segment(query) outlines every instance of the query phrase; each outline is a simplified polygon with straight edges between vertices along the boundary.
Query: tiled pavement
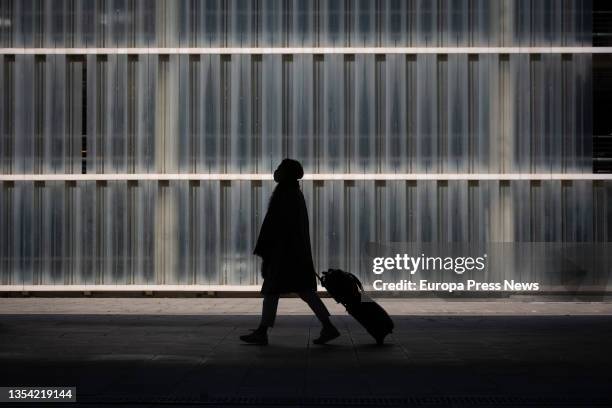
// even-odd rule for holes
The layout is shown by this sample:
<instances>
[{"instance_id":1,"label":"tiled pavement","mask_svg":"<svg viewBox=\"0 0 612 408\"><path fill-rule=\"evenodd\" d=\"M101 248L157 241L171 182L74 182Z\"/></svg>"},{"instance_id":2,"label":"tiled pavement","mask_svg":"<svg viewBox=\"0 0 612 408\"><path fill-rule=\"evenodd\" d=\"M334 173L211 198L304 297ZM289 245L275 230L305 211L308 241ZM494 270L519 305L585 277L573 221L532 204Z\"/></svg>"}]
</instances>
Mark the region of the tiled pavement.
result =
<instances>
[{"instance_id":1,"label":"tiled pavement","mask_svg":"<svg viewBox=\"0 0 612 408\"><path fill-rule=\"evenodd\" d=\"M515 406L545 404L549 406L609 406L612 402L612 315L609 303L561 302L463 302L386 300L381 303L392 313L397 327L385 346L379 347L351 317L337 313L335 320L343 335L328 346L312 346L311 339L318 334L318 324L297 299L282 299L280 314L267 347L241 344L237 337L256 325L261 299L178 299L67 299L3 299L0 304L0 385L76 385L79 405L91 407L109 403L115 406L216 406L225 403L236 406L284 406L288 405L381 406ZM335 313L341 311L327 300ZM163 307L165 314L159 314L157 307ZM140 309L148 302L149 311Z\"/></svg>"},{"instance_id":2,"label":"tiled pavement","mask_svg":"<svg viewBox=\"0 0 612 408\"><path fill-rule=\"evenodd\" d=\"M262 298L85 298L81 297L65 298L15 297L17 298L0 298L0 314L131 314L154 315L158 314L179 315L222 315L226 314L247 315L258 315L261 311ZM502 299L484 299L438 298L420 299L376 298L391 315L419 316L424 315L555 315L612 315L612 298L590 297L577 300L570 297L517 297ZM279 304L279 314L298 315L311 315L308 306L298 298L282 298ZM324 301L333 315L345 314L344 308L331 299L325 297Z\"/></svg>"}]
</instances>

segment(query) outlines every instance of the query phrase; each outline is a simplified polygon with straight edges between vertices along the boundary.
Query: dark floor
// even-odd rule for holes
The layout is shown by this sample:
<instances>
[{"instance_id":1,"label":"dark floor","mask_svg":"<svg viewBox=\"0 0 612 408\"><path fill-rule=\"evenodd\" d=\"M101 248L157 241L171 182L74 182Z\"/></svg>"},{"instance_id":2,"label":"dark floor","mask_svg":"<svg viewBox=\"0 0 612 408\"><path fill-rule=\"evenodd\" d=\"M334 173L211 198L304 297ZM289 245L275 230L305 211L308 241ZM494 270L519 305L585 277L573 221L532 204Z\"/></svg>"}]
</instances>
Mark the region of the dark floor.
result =
<instances>
[{"instance_id":1,"label":"dark floor","mask_svg":"<svg viewBox=\"0 0 612 408\"><path fill-rule=\"evenodd\" d=\"M393 316L397 327L385 346L378 347L363 329L348 316L337 317L343 335L329 346L314 346L309 343L319 330L316 320L309 316L279 316L268 347L241 344L237 337L256 325L258 317L239 315L198 316L92 315L0 315L0 386L77 386L77 405L92 407L107 404L118 406L315 406L319 405L354 406L612 406L612 316L485 316Z\"/></svg>"}]
</instances>

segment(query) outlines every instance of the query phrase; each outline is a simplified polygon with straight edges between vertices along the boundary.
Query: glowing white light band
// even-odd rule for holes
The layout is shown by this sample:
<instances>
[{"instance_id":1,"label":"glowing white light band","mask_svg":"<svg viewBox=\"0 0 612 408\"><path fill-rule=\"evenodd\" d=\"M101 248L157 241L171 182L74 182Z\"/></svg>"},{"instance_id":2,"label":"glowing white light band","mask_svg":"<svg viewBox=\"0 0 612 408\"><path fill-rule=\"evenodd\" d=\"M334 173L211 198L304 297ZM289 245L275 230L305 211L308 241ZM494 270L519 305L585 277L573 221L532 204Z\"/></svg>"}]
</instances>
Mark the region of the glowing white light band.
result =
<instances>
[{"instance_id":1,"label":"glowing white light band","mask_svg":"<svg viewBox=\"0 0 612 408\"><path fill-rule=\"evenodd\" d=\"M40 54L79 55L100 54L104 55L121 54L246 54L382 54L607 54L612 53L612 47L315 47L289 47L249 48L237 47L215 48L200 47L196 48L184 48L179 48L0 48L0 54L11 55L36 55Z\"/></svg>"},{"instance_id":2,"label":"glowing white light band","mask_svg":"<svg viewBox=\"0 0 612 408\"><path fill-rule=\"evenodd\" d=\"M450 173L446 174L434 173L329 173L321 173L304 175L303 180L319 180L323 181L340 180L378 180L382 181L391 180L510 180L612 180L612 174L572 173L508 173L504 174L496 173ZM231 174L196 173L170 174L161 173L131 174L123 173L119 174L6 174L0 175L0 181L117 181L176 180L247 181L262 180L273 180L273 175L268 173L264 174L235 173Z\"/></svg>"}]
</instances>

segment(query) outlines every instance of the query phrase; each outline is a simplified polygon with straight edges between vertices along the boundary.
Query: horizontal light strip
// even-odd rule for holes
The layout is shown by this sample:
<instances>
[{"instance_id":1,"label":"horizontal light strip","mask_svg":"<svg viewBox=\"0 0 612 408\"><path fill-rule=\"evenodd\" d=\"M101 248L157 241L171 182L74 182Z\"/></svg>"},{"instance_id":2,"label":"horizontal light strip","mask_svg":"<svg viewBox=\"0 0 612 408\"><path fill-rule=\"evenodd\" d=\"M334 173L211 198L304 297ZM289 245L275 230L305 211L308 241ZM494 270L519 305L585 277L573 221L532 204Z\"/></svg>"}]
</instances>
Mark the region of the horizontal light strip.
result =
<instances>
[{"instance_id":1,"label":"horizontal light strip","mask_svg":"<svg viewBox=\"0 0 612 408\"><path fill-rule=\"evenodd\" d=\"M322 47L286 47L252 48L233 47L227 48L208 48L201 48L0 48L0 54L16 55L21 54L44 54L77 55L100 54L106 55L113 54L607 54L612 53L612 47Z\"/></svg>"},{"instance_id":2,"label":"horizontal light strip","mask_svg":"<svg viewBox=\"0 0 612 408\"><path fill-rule=\"evenodd\" d=\"M460 173L450 173L446 174L432 173L428 174L420 173L368 173L364 174L354 173L329 173L325 174L306 174L302 179L307 180L436 180L612 180L612 174L572 173L509 173L505 174L495 173L480 173L476 174ZM22 174L0 175L0 181L134 181L157 180L211 180L215 181L266 180L273 180L272 174L248 174L244 173L224 174L196 173L172 174L155 173L149 174L122 174Z\"/></svg>"},{"instance_id":3,"label":"horizontal light strip","mask_svg":"<svg viewBox=\"0 0 612 408\"><path fill-rule=\"evenodd\" d=\"M165 285L116 284L98 285L94 284L90 285L86 284L81 285L67 284L69 285L58 284L54 285L0 285L0 293L5 292L259 292L261 289L261 285L201 285L195 284L175 285L171 284ZM585 293L585 292L610 293L610 288L607 287L603 288L599 285L582 285L579 291ZM540 292L553 292L568 293L567 286L553 285L543 285ZM374 291L369 285L365 285L366 291L373 294L382 294L385 292ZM322 287L317 285L317 291L326 293L326 290ZM508 293L522 293L519 291L502 291ZM538 296L534 292L529 295Z\"/></svg>"},{"instance_id":4,"label":"horizontal light strip","mask_svg":"<svg viewBox=\"0 0 612 408\"><path fill-rule=\"evenodd\" d=\"M56 285L0 285L0 292L19 292L23 291L32 292L87 291L123 292L150 291L156 291L197 292L214 292L218 291L231 292L259 292L262 285L200 285L196 284L174 285L150 285L128 284L116 285L112 284L104 285L68 285L58 284ZM319 286L317 290L321 291L325 289Z\"/></svg>"}]
</instances>

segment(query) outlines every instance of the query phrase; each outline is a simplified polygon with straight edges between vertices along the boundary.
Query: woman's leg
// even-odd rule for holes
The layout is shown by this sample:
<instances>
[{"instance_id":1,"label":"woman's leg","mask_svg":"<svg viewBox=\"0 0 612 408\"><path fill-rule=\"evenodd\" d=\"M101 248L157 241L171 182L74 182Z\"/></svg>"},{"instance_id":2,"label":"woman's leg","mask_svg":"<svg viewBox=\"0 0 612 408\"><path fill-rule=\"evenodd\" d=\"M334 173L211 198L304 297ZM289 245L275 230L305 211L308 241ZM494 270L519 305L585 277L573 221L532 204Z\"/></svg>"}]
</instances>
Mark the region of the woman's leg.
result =
<instances>
[{"instance_id":1,"label":"woman's leg","mask_svg":"<svg viewBox=\"0 0 612 408\"><path fill-rule=\"evenodd\" d=\"M324 344L338 337L340 333L330 321L330 313L316 292L317 291L305 291L299 293L300 298L307 303L321 322L323 326L319 337L312 340L314 344Z\"/></svg>"},{"instance_id":2,"label":"woman's leg","mask_svg":"<svg viewBox=\"0 0 612 408\"><path fill-rule=\"evenodd\" d=\"M240 336L240 339L248 343L263 345L268 345L268 339L267 332L268 328L273 326L275 319L278 305L279 295L270 294L266 294L263 299L262 314L259 327L250 334Z\"/></svg>"},{"instance_id":3,"label":"woman's leg","mask_svg":"<svg viewBox=\"0 0 612 408\"><path fill-rule=\"evenodd\" d=\"M298 293L301 299L307 303L314 313L324 326L328 326L331 325L330 318L330 314L328 310L316 292L317 291L303 291Z\"/></svg>"},{"instance_id":4,"label":"woman's leg","mask_svg":"<svg viewBox=\"0 0 612 408\"><path fill-rule=\"evenodd\" d=\"M266 294L264 296L262 308L262 314L260 326L258 327L267 329L269 327L273 327L277 311L279 296L278 294Z\"/></svg>"}]
</instances>

